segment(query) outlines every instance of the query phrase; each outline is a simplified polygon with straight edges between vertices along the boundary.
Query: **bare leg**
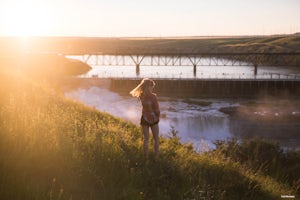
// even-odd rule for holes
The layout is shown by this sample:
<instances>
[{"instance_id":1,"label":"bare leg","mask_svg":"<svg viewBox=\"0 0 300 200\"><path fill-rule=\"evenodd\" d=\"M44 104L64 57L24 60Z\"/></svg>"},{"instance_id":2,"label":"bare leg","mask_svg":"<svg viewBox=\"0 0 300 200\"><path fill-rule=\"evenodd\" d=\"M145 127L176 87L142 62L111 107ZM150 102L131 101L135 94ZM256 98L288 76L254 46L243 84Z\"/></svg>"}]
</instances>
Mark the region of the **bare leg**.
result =
<instances>
[{"instance_id":1,"label":"bare leg","mask_svg":"<svg viewBox=\"0 0 300 200\"><path fill-rule=\"evenodd\" d=\"M155 159L157 159L159 154L159 128L158 124L151 126L152 134L153 132L154 143Z\"/></svg>"},{"instance_id":2,"label":"bare leg","mask_svg":"<svg viewBox=\"0 0 300 200\"><path fill-rule=\"evenodd\" d=\"M147 160L149 156L148 150L149 138L149 127L147 126L143 126L142 124L142 131L144 136L143 141L143 143L144 153Z\"/></svg>"}]
</instances>

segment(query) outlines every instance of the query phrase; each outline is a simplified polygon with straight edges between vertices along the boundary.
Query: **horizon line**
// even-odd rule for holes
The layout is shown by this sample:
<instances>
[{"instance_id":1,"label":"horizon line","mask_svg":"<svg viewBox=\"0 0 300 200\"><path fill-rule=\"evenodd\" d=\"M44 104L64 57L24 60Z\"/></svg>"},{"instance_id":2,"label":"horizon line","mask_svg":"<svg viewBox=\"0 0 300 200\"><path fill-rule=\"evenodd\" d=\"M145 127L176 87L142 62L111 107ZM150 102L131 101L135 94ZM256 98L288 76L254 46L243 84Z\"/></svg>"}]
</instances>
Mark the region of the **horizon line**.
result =
<instances>
[{"instance_id":1,"label":"horizon line","mask_svg":"<svg viewBox=\"0 0 300 200\"><path fill-rule=\"evenodd\" d=\"M9 35L0 35L0 38L103 38L107 38L118 39L116 38L123 39L165 39L163 38L185 39L192 38L190 39L205 38L228 38L233 37L231 38L237 37L235 38L246 37L255 37L276 36L285 36L300 35L300 32L294 32L296 33L291 33L265 34L259 34L239 35L206 35L182 36L95 36L67 35L48 35L50 36L44 35L27 36Z\"/></svg>"}]
</instances>

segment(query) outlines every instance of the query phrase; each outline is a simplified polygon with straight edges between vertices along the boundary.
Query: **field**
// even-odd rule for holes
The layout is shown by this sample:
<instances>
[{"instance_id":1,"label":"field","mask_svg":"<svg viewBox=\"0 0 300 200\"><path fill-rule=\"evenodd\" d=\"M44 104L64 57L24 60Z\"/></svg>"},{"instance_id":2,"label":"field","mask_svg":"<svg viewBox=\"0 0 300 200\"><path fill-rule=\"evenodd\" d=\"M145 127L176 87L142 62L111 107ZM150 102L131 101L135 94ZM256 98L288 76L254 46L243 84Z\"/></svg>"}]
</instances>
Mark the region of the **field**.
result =
<instances>
[{"instance_id":1,"label":"field","mask_svg":"<svg viewBox=\"0 0 300 200\"><path fill-rule=\"evenodd\" d=\"M60 57L41 57L37 55L28 58L26 54L7 54L1 56L0 65L0 183L0 199L162 199L199 199L203 197L210 199L280 199L281 195L293 195L299 198L300 192L300 151L283 152L276 143L256 139L244 141L240 143L235 140L216 142L217 148L202 154L195 153L191 144L180 144L175 127L170 129L170 138L161 138L160 155L159 160L153 160L153 151L149 161L145 161L142 149L142 136L140 128L123 120L73 101L64 97L61 82L67 76L81 73L88 69L82 64L72 65L72 62ZM20 55L25 56L21 60Z\"/></svg>"},{"instance_id":2,"label":"field","mask_svg":"<svg viewBox=\"0 0 300 200\"><path fill-rule=\"evenodd\" d=\"M13 52L17 51L44 52L69 54L102 52L103 53L157 53L183 53L187 54L192 53L230 53L234 52L245 53L255 53L259 52L274 53L300 52L300 34L294 34L292 35L255 36L225 37L186 37L164 38L104 38L82 37L38 37L26 38L4 37L0 38L0 51L9 51Z\"/></svg>"}]
</instances>

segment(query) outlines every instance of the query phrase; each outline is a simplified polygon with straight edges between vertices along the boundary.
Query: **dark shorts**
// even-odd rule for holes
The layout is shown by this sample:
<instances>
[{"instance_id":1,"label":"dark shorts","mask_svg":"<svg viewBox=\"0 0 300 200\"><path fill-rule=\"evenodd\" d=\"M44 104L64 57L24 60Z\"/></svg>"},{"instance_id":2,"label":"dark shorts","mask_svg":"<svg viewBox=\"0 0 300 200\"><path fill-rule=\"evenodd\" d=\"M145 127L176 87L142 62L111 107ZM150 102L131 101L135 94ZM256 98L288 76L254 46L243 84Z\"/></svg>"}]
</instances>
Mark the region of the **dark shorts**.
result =
<instances>
[{"instance_id":1,"label":"dark shorts","mask_svg":"<svg viewBox=\"0 0 300 200\"><path fill-rule=\"evenodd\" d=\"M152 123L148 123L143 117L142 115L140 124L143 126L149 126L150 127L159 123L159 119L157 122Z\"/></svg>"}]
</instances>

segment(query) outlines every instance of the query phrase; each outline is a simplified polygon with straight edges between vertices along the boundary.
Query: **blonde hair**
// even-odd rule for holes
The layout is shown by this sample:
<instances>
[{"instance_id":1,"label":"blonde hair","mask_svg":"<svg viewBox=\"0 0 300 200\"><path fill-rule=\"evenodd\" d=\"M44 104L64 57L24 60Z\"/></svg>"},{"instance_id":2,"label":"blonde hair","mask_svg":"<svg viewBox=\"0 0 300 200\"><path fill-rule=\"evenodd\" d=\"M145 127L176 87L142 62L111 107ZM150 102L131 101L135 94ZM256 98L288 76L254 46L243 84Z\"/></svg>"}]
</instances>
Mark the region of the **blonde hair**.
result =
<instances>
[{"instance_id":1,"label":"blonde hair","mask_svg":"<svg viewBox=\"0 0 300 200\"><path fill-rule=\"evenodd\" d=\"M149 92L148 88L150 87L148 86L155 86L155 82L152 80L148 78L144 78L137 87L135 87L131 92L130 90L130 94L134 97L138 97L138 98L143 94Z\"/></svg>"}]
</instances>

